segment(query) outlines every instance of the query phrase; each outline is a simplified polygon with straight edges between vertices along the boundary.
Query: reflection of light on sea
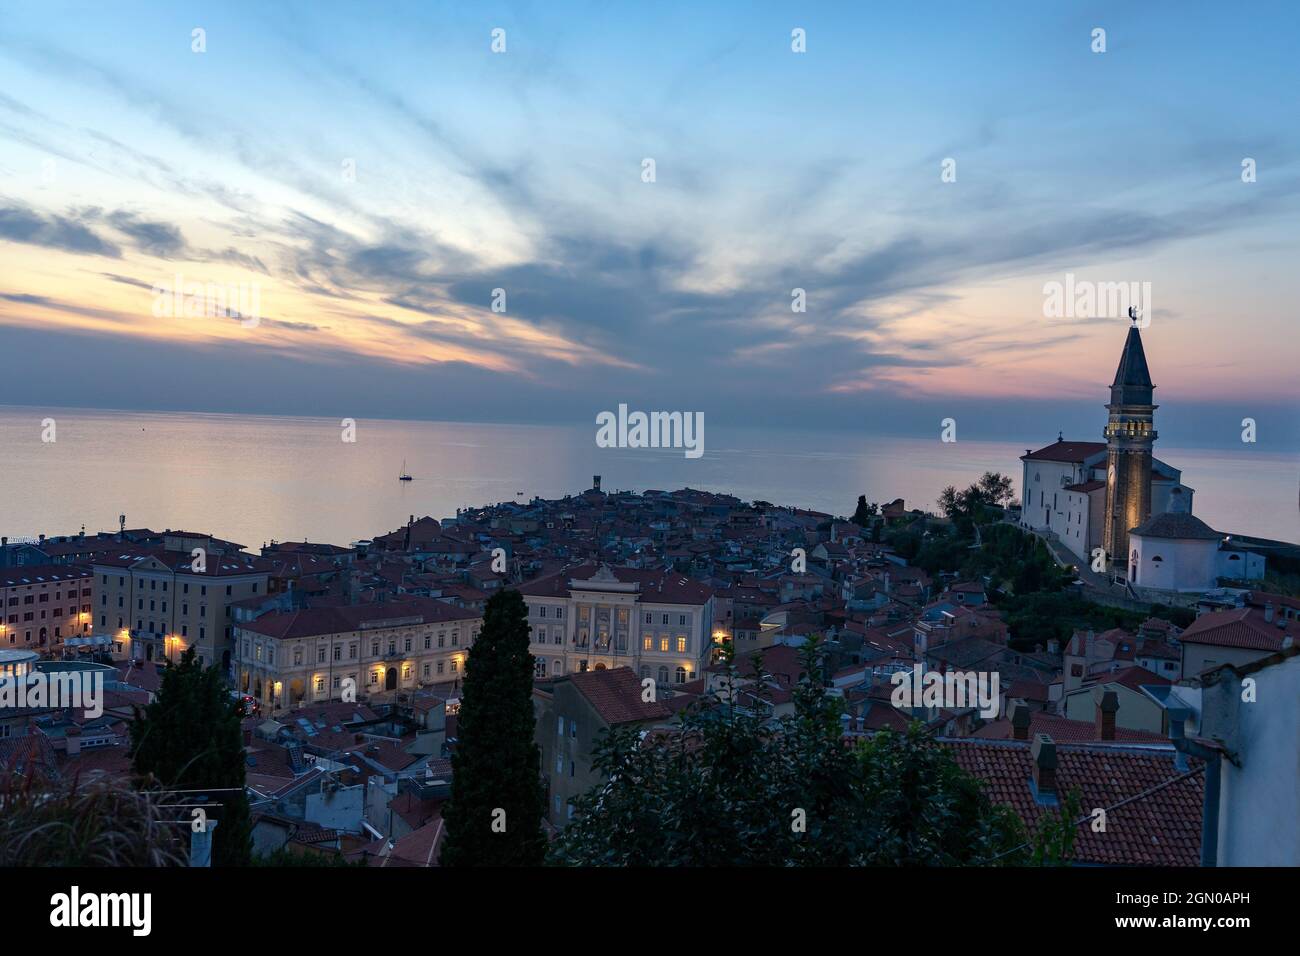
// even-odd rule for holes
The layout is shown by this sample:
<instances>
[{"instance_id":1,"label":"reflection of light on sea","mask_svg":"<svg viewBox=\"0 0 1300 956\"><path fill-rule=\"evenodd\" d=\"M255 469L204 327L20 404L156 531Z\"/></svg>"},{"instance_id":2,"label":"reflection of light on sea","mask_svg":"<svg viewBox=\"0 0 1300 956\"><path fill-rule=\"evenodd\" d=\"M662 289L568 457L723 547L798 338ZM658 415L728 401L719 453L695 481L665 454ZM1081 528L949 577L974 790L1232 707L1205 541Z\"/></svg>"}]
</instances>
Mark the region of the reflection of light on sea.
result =
<instances>
[{"instance_id":1,"label":"reflection of light on sea","mask_svg":"<svg viewBox=\"0 0 1300 956\"><path fill-rule=\"evenodd\" d=\"M964 440L948 444L926 439L770 429L727 428L725 447L705 447L705 458L687 461L677 449L597 449L592 428L360 420L358 444L340 443L337 419L63 410L58 444L45 446L26 440L33 409L0 407L0 446L6 450L5 494L0 494L0 529L10 536L66 533L86 523L88 532L116 529L116 515L126 513L129 527L194 527L255 547L265 540L314 540L345 544L400 528L412 512L441 519L455 514L457 508L514 500L516 490L552 499L581 494L600 473L605 491L693 488L843 515L851 514L860 494L877 503L903 497L908 507L933 508L943 486L970 483L987 469L1010 475L1018 486L1023 443ZM1194 512L1218 531L1300 541L1300 514L1296 509L1296 456L1251 449L1248 454L1157 445L1157 456L1183 471L1185 483L1196 490ZM403 461L420 482L394 483L386 463Z\"/></svg>"}]
</instances>

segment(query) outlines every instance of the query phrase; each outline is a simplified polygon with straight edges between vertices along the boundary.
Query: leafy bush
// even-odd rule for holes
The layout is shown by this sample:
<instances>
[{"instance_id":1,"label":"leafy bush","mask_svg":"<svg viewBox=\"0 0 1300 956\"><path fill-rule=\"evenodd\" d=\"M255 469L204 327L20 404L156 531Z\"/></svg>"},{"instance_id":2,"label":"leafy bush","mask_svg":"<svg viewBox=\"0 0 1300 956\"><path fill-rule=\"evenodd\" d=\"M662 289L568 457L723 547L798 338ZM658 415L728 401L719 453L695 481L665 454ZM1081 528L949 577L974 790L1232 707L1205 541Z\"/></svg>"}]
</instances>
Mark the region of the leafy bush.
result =
<instances>
[{"instance_id":1,"label":"leafy bush","mask_svg":"<svg viewBox=\"0 0 1300 956\"><path fill-rule=\"evenodd\" d=\"M991 804L977 780L960 770L949 752L915 723L905 735L883 732L866 741L851 742L842 735L840 702L813 675L821 674L821 652L814 641L803 649L802 675L794 691L794 713L776 719L742 709L733 690L714 705L687 710L670 733L645 736L637 726L616 727L597 742L595 764L607 780L576 801L574 818L552 846L550 862L563 865L664 866L919 865L1012 864L1029 862L1040 842L1026 836L1023 825L1008 808ZM738 674L728 659L729 686L735 687ZM762 682L745 687L762 696ZM1039 855L1052 860L1050 846Z\"/></svg>"}]
</instances>

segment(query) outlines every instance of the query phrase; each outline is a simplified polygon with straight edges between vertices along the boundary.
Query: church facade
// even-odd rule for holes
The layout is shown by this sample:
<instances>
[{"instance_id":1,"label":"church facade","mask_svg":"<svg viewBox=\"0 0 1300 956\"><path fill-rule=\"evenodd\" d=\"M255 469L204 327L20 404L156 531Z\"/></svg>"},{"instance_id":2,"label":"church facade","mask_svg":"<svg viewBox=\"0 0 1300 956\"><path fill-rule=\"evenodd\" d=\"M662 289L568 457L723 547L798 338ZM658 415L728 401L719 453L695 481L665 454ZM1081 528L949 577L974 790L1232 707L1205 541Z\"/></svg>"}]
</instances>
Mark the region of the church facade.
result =
<instances>
[{"instance_id":1,"label":"church facade","mask_svg":"<svg viewBox=\"0 0 1300 956\"><path fill-rule=\"evenodd\" d=\"M1027 449L1022 461L1021 524L1030 529L1054 534L1085 566L1094 566L1094 554L1101 548L1107 569L1121 574L1135 590L1194 591L1216 587L1218 577L1245 579L1263 576L1263 558L1227 546L1226 538L1192 515L1194 490L1183 484L1181 471L1154 457L1154 391L1139 330L1135 324L1128 333L1107 404L1108 419L1101 442L1069 441L1058 435L1057 442L1037 450Z\"/></svg>"}]
</instances>

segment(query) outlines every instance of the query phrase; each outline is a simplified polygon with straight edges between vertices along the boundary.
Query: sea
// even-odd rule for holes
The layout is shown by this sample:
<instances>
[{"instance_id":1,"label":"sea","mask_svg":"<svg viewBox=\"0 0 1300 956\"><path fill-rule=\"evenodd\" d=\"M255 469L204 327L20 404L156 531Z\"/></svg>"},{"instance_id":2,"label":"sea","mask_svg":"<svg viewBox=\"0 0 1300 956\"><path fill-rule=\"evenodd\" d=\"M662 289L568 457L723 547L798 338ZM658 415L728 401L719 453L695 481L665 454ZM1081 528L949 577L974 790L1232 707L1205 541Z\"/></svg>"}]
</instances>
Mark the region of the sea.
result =
<instances>
[{"instance_id":1,"label":"sea","mask_svg":"<svg viewBox=\"0 0 1300 956\"><path fill-rule=\"evenodd\" d=\"M594 421L590 427L358 419L350 438L341 419L176 412L151 412L0 406L0 534L14 538L115 530L122 514L128 527L206 532L256 550L270 541L307 540L345 545L402 527L411 515L445 518L463 507L581 494L599 475L604 491L693 488L848 516L860 494L877 503L902 498L908 507L932 508L945 485L966 486L986 471L1002 471L1019 486L1025 443L876 436L851 432L735 427L709 423L703 457L687 458L681 449L598 448ZM1217 530L1300 543L1300 457L1242 445L1240 449L1177 448L1158 443L1156 456L1183 471L1183 482L1195 489L1194 512ZM398 481L404 469L413 480Z\"/></svg>"}]
</instances>

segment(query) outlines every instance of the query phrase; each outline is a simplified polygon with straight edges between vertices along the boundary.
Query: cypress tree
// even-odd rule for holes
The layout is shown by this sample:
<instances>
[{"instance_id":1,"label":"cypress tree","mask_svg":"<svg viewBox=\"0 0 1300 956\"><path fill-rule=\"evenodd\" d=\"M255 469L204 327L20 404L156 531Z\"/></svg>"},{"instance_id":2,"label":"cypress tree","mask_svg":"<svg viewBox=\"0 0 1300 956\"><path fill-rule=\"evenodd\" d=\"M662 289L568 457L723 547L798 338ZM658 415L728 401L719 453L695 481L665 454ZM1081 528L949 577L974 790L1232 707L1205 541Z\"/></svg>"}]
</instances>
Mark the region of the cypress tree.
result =
<instances>
[{"instance_id":1,"label":"cypress tree","mask_svg":"<svg viewBox=\"0 0 1300 956\"><path fill-rule=\"evenodd\" d=\"M167 664L156 699L140 712L130 727L133 773L141 785L151 778L168 789L224 791L212 794L213 807L207 818L220 821L213 834L213 866L244 866L250 864L251 824L245 786L245 757L240 726L242 706L230 697L224 678L215 667L203 667L198 661L194 647L189 647L177 663ZM196 794L184 794L176 803L194 803ZM173 811L189 816L189 809Z\"/></svg>"},{"instance_id":2,"label":"cypress tree","mask_svg":"<svg viewBox=\"0 0 1300 956\"><path fill-rule=\"evenodd\" d=\"M483 629L468 653L457 731L458 745L452 758L453 774L451 797L443 812L448 831L440 856L441 865L541 865L547 845L541 826L545 798L540 773L540 751L534 739L535 721L532 698L533 659L530 653L526 603L518 590L508 589L496 593L486 604Z\"/></svg>"}]
</instances>

